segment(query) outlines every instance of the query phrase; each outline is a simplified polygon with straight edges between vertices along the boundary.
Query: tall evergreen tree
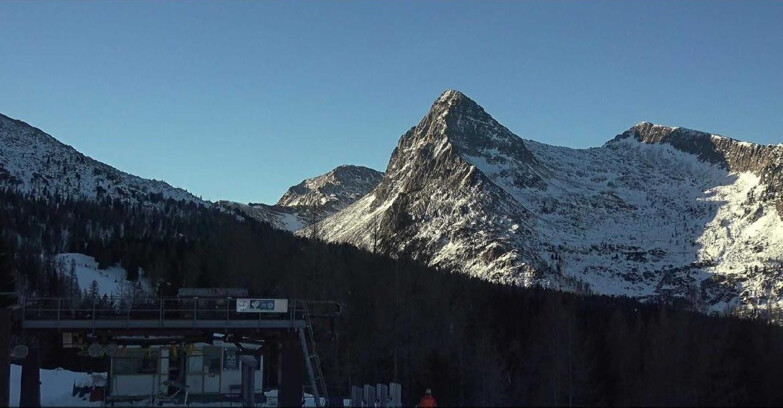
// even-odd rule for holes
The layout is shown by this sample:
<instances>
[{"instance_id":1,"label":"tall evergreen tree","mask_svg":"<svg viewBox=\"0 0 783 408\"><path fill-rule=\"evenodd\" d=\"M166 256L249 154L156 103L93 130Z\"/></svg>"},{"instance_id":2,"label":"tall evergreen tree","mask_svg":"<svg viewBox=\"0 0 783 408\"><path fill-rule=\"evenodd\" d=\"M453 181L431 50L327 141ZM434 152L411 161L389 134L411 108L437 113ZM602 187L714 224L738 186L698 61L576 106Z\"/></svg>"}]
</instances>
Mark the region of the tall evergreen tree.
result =
<instances>
[{"instance_id":1,"label":"tall evergreen tree","mask_svg":"<svg viewBox=\"0 0 783 408\"><path fill-rule=\"evenodd\" d=\"M14 266L14 252L12 247L6 239L4 235L4 231L0 230L0 307L8 306L16 302L16 274Z\"/></svg>"}]
</instances>

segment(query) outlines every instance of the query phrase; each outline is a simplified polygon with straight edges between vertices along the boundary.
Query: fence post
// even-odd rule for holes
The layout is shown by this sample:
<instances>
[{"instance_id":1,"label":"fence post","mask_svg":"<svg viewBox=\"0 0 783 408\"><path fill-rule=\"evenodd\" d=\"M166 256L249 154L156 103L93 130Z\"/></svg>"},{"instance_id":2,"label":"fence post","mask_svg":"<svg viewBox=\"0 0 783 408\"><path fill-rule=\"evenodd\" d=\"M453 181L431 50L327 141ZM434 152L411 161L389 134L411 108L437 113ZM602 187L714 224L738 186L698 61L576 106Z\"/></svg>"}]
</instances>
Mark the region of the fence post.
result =
<instances>
[{"instance_id":1,"label":"fence post","mask_svg":"<svg viewBox=\"0 0 783 408\"><path fill-rule=\"evenodd\" d=\"M0 406L4 407L8 407L10 403L10 356L8 352L11 348L11 332L10 327L12 326L11 311L8 309L0 307L0 327L5 327L10 329L0 331L0 348L3 352L0 355Z\"/></svg>"},{"instance_id":2,"label":"fence post","mask_svg":"<svg viewBox=\"0 0 783 408\"><path fill-rule=\"evenodd\" d=\"M228 326L228 322L230 317L230 309L231 297L227 297L226 302L226 326Z\"/></svg>"},{"instance_id":3,"label":"fence post","mask_svg":"<svg viewBox=\"0 0 783 408\"><path fill-rule=\"evenodd\" d=\"M58 323L60 320L61 312L61 298L57 298L57 319Z\"/></svg>"},{"instance_id":4,"label":"fence post","mask_svg":"<svg viewBox=\"0 0 783 408\"><path fill-rule=\"evenodd\" d=\"M165 316L164 309L164 303L165 301L163 297L161 297L159 298L160 302L160 319L159 323L161 327L163 326L164 316Z\"/></svg>"}]
</instances>

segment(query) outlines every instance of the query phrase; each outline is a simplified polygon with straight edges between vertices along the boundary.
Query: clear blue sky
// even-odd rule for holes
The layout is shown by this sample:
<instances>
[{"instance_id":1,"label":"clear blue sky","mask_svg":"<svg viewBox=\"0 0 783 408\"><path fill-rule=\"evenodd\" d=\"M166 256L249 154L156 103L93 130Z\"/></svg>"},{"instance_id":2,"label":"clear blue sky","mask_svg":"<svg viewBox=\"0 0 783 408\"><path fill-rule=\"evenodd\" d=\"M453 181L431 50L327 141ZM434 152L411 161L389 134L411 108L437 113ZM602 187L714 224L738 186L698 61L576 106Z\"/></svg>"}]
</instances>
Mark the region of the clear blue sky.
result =
<instances>
[{"instance_id":1,"label":"clear blue sky","mask_svg":"<svg viewBox=\"0 0 783 408\"><path fill-rule=\"evenodd\" d=\"M688 127L760 143L783 143L783 2L612 1L608 2L224 2L9 2L0 2L0 112L38 127L88 155L130 173L163 180L209 199L228 199L244 202L275 202L289 186L341 164L360 164L383 170L400 135L417 123L443 90L454 88L466 93L520 137L573 147L597 146L641 120Z\"/></svg>"}]
</instances>

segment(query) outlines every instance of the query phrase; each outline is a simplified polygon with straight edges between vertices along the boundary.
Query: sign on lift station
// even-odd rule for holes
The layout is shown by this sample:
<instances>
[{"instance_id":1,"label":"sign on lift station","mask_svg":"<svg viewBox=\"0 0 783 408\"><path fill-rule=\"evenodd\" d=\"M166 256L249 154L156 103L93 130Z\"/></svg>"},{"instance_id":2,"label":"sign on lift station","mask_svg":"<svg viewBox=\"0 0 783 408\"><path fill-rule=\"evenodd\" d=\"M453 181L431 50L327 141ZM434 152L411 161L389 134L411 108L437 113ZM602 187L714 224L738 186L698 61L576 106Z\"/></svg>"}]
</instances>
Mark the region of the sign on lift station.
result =
<instances>
[{"instance_id":1,"label":"sign on lift station","mask_svg":"<svg viewBox=\"0 0 783 408\"><path fill-rule=\"evenodd\" d=\"M251 299L243 298L241 299L237 299L236 304L236 311L242 313L288 313L288 299Z\"/></svg>"}]
</instances>

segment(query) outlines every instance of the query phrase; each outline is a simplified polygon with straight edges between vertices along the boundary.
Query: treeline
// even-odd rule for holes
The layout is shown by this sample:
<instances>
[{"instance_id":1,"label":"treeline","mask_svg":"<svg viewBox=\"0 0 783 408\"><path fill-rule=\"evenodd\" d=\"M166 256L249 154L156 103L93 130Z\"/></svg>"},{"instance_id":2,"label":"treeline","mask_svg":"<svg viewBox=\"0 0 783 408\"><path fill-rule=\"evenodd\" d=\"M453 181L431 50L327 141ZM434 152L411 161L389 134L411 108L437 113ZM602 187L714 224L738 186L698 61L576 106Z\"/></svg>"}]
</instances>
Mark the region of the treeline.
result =
<instances>
[{"instance_id":1,"label":"treeline","mask_svg":"<svg viewBox=\"0 0 783 408\"><path fill-rule=\"evenodd\" d=\"M304 239L218 209L160 201L148 206L130 205L119 201L83 202L56 197L51 200L36 200L7 191L0 193L0 221L13 254L13 264L29 291L41 290L33 285L35 267L25 268L26 256L76 251L96 257L103 266L121 263L130 270L143 269L149 278L161 280L161 295L173 294L179 286L238 286L250 288L254 295L341 301L347 306L342 316L334 321L316 321L319 352L332 395L348 394L350 385L394 381L402 384L405 402L413 405L428 387L442 405L484 406L517 405L781 405L783 390L777 383L777 369L783 366L783 329L760 322L708 316L666 306L646 305L628 299L599 296L580 296L534 288L528 289L492 284L460 274L427 267L402 257L396 260L350 247Z\"/></svg>"}]
</instances>

